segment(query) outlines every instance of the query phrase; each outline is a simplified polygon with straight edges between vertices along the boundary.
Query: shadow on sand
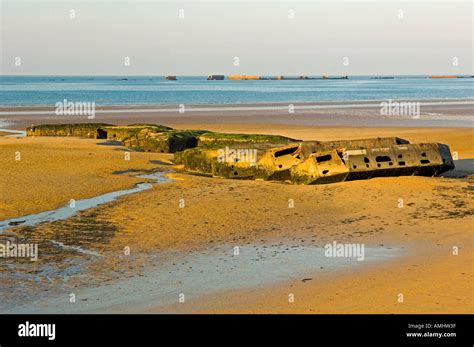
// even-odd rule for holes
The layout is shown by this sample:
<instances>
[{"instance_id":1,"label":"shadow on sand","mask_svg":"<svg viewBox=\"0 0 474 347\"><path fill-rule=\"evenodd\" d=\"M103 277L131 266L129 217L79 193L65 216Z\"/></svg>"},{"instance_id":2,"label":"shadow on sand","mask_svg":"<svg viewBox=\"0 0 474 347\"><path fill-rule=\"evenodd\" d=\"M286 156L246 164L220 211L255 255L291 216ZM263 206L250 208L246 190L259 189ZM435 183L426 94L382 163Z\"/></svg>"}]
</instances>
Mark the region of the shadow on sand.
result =
<instances>
[{"instance_id":1,"label":"shadow on sand","mask_svg":"<svg viewBox=\"0 0 474 347\"><path fill-rule=\"evenodd\" d=\"M442 174L441 177L456 178L461 178L472 175L474 174L474 159L463 159L461 160L456 160L454 161L455 167L455 169L449 171Z\"/></svg>"},{"instance_id":2,"label":"shadow on sand","mask_svg":"<svg viewBox=\"0 0 474 347\"><path fill-rule=\"evenodd\" d=\"M122 146L122 143L119 141L112 140L108 140L103 142L97 143L97 145L102 146Z\"/></svg>"}]
</instances>

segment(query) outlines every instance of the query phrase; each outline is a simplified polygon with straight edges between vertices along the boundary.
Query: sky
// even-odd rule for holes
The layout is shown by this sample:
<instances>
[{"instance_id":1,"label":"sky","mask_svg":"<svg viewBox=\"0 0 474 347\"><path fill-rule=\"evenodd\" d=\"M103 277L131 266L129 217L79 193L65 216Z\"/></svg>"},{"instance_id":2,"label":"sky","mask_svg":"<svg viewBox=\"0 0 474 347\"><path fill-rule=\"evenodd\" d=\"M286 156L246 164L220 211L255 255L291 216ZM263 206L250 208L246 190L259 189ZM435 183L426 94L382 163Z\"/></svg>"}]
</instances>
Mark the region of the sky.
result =
<instances>
[{"instance_id":1,"label":"sky","mask_svg":"<svg viewBox=\"0 0 474 347\"><path fill-rule=\"evenodd\" d=\"M16 75L196 75L219 74L298 75L362 75L473 74L473 3L469 1L426 1L420 2L388 1L243 1L46 1L1 0L1 48L0 74Z\"/></svg>"}]
</instances>

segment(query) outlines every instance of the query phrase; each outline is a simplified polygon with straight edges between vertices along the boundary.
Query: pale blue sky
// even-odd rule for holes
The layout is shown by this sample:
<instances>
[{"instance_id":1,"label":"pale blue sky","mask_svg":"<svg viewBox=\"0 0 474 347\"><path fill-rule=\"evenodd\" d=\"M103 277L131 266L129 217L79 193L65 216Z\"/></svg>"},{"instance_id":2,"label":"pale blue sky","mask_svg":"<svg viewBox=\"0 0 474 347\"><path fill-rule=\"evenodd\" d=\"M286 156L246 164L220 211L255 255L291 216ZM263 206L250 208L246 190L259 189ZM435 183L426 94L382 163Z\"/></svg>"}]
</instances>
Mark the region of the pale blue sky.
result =
<instances>
[{"instance_id":1,"label":"pale blue sky","mask_svg":"<svg viewBox=\"0 0 474 347\"><path fill-rule=\"evenodd\" d=\"M343 2L235 1L173 1L10 1L0 0L2 7L1 73L5 74L128 75L197 75L234 73L272 75L306 75L417 74L472 74L473 6L471 1L377 2L347 1ZM21 57L21 66L15 66L15 57ZM234 57L239 57L240 65L234 67ZM130 57L130 66L125 66L125 57ZM290 10L294 10L294 19L289 18ZM75 18L70 18L71 10L75 10ZM179 18L180 10L184 10L184 18ZM344 57L348 57L348 66L344 65Z\"/></svg>"}]
</instances>

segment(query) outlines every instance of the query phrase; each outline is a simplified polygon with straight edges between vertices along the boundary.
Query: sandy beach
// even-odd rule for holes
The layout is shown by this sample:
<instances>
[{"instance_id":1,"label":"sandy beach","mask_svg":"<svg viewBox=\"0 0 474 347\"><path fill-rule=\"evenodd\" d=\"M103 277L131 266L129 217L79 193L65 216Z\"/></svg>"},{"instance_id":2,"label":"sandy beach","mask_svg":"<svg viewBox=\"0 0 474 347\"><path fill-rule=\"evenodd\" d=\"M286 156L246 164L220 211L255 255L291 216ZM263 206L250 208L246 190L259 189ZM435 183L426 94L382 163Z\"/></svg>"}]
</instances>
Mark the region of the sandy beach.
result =
<instances>
[{"instance_id":1,"label":"sandy beach","mask_svg":"<svg viewBox=\"0 0 474 347\"><path fill-rule=\"evenodd\" d=\"M25 239L34 240L54 239L65 244L74 243L103 256L83 266L88 276L55 277L53 270L46 277L63 288L85 288L132 279L137 283L151 276L149 267L161 262L173 268L181 266L170 254L192 257L203 250L218 247L230 249L258 243L266 247L289 239L300 247L320 247L333 241L359 243L378 249L395 248L404 251L395 258L337 271L309 267L281 277L278 281L263 281L256 286L234 288L230 285L215 291L211 282L207 292L191 293L185 303L178 303L178 294L187 289L176 287L176 304L145 296L140 303L123 303L115 308L88 306L85 311L104 310L119 312L331 313L474 313L472 229L473 221L472 178L395 177L313 186L304 186L267 182L219 179L187 175L171 164L171 154L131 152L131 161L124 160L124 147L107 144L102 140L71 138L30 138L0 137L2 152L0 169L2 176L11 178L2 182L1 220L57 208L72 199L82 199L121 189L127 189L144 180L135 175L152 170L173 171L167 175L172 181L85 211L65 220L37 225L34 229L19 226L8 230ZM362 127L312 126L251 123L212 124L204 117L189 123L170 123L166 125L189 129L204 129L226 132L277 134L305 140L351 139L387 136L398 136L413 142L439 142L448 144L460 161L474 158L471 128ZM53 260L58 271L70 265L71 259L89 259L86 255L45 246L45 262ZM2 291L13 289L4 274L0 279ZM122 256L125 247L132 248L132 258ZM27 271L39 270L44 264L40 262ZM277 258L286 256L284 249L275 253ZM15 161L15 152L21 152L21 161ZM294 295L294 302L288 302L288 294ZM289 209L288 200L294 200L294 207ZM405 297L402 303L397 301L400 293ZM458 254L453 256L453 247L459 248ZM46 279L40 280L38 286L42 288ZM398 207L399 199L403 199L403 208Z\"/></svg>"},{"instance_id":2,"label":"sandy beach","mask_svg":"<svg viewBox=\"0 0 474 347\"><path fill-rule=\"evenodd\" d=\"M295 346L333 339L337 345L423 345L473 345L474 287L474 83L472 39L473 1L333 1L68 1L2 1L0 81L0 346L59 344L108 345L116 340L133 346L187 335L202 336L205 344L212 339L212 330L244 340L288 340Z\"/></svg>"}]
</instances>

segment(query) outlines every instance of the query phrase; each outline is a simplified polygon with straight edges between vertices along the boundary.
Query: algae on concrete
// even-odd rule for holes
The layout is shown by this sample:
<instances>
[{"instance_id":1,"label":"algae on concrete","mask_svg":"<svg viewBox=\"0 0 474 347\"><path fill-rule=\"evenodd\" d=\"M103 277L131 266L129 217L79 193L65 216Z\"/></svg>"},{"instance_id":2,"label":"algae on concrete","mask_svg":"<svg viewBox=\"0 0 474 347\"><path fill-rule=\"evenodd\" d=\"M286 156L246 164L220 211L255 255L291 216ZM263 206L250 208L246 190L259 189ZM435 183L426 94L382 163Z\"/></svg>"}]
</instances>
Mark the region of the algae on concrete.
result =
<instances>
[{"instance_id":1,"label":"algae on concrete","mask_svg":"<svg viewBox=\"0 0 474 347\"><path fill-rule=\"evenodd\" d=\"M247 134L222 133L213 132L208 132L198 137L198 146L230 145L242 143L251 144L262 143L285 144L291 142L295 142L299 140L297 140L282 136L276 135Z\"/></svg>"},{"instance_id":2,"label":"algae on concrete","mask_svg":"<svg viewBox=\"0 0 474 347\"><path fill-rule=\"evenodd\" d=\"M122 141L130 138L134 136L138 133L144 131L142 130L146 130L149 132L164 132L173 130L172 128L160 125L150 124L130 124L132 125L116 126L110 126L103 129L107 134L107 139Z\"/></svg>"},{"instance_id":3,"label":"algae on concrete","mask_svg":"<svg viewBox=\"0 0 474 347\"><path fill-rule=\"evenodd\" d=\"M101 129L112 125L104 123L75 123L71 124L45 124L26 128L27 136L75 136L93 138L106 138L106 136Z\"/></svg>"},{"instance_id":4,"label":"algae on concrete","mask_svg":"<svg viewBox=\"0 0 474 347\"><path fill-rule=\"evenodd\" d=\"M154 132L146 128L139 131L127 138L122 140L123 144L128 147L145 151L167 153L173 153L191 148L197 147L198 143L197 137L209 131L205 130L173 130L162 132Z\"/></svg>"}]
</instances>

